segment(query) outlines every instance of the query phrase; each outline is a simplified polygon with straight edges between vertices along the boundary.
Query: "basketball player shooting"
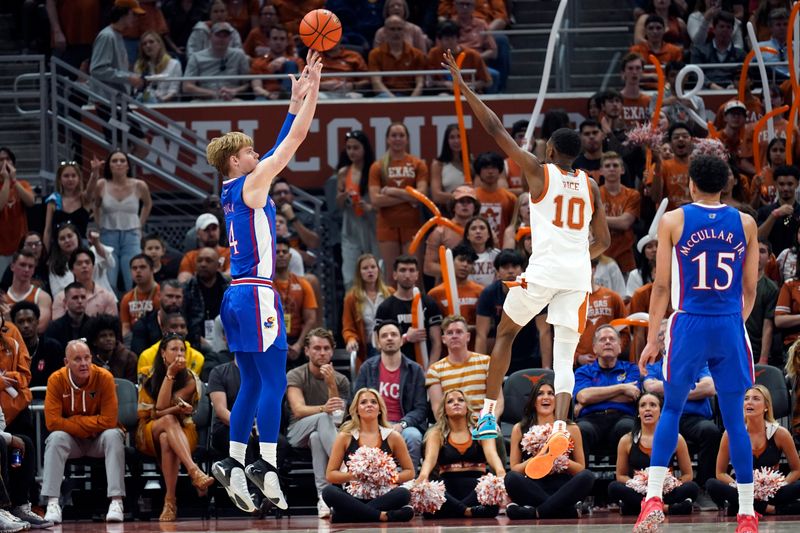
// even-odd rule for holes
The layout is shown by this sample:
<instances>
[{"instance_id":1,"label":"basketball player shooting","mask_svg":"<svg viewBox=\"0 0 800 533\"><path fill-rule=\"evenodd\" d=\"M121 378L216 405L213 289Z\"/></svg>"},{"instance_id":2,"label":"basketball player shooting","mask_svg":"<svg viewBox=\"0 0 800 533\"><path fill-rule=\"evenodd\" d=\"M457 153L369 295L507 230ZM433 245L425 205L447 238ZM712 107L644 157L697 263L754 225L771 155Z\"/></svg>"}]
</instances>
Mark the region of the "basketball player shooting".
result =
<instances>
[{"instance_id":1,"label":"basketball player shooting","mask_svg":"<svg viewBox=\"0 0 800 533\"><path fill-rule=\"evenodd\" d=\"M531 321L545 306L549 306L547 322L554 326L553 368L555 375L556 421L550 438L540 453L527 463L525 473L534 480L543 477L551 471L554 460L568 449L569 437L566 427L574 384L573 364L574 356L586 319L588 295L591 291L591 258L597 257L609 246L610 236L597 184L582 171L574 171L571 164L581 151L581 139L574 130L562 128L554 132L546 146L546 162L542 163L533 154L518 146L495 113L484 104L465 82L450 51L444 55L443 67L448 68L483 128L492 136L507 155L521 167L530 191L530 218L533 253L529 260L522 286L511 287L505 301L488 372L486 397L477 428L472 432L475 439L492 439L498 435L494 408L510 363L512 344L519 330ZM590 245L590 228L593 238Z\"/></svg>"},{"instance_id":2,"label":"basketball player shooting","mask_svg":"<svg viewBox=\"0 0 800 533\"><path fill-rule=\"evenodd\" d=\"M291 99L287 116L274 147L260 158L253 148L253 139L240 132L231 132L212 140L207 147L207 159L224 177L221 197L230 249L232 282L224 295L220 314L230 349L235 355L241 378L241 386L230 415L230 457L215 463L212 468L213 475L225 488L236 505L248 513L256 509L247 486L247 478L254 483L271 503L282 509L288 508L277 477L276 447L281 415L281 404L287 384L285 371L287 345L281 301L272 284L275 266L275 202L268 196L272 181L287 165L306 136L313 119L318 97L322 64L318 52L309 51L306 66L298 78L292 77ZM245 454L249 437L256 417L259 437L260 458L245 468Z\"/></svg>"},{"instance_id":3,"label":"basketball player shooting","mask_svg":"<svg viewBox=\"0 0 800 533\"><path fill-rule=\"evenodd\" d=\"M638 533L655 531L664 519L662 495L667 466L676 448L681 414L698 372L707 362L714 381L724 424L729 436L731 461L735 470L739 503L736 533L757 533L759 524L753 508L754 495L752 449L743 414L745 392L754 383L753 360L744 324L754 305L758 275L758 256L757 227L752 217L720 202L720 193L727 182L729 169L725 161L711 156L698 156L691 161L689 169L689 191L694 202L664 214L658 229L657 268L650 301L648 339L639 362L641 371L658 359L658 333L671 293L674 312L669 318L665 340L664 375L664 404L654 437L649 470L647 493L634 529ZM673 277L673 265L679 269Z\"/></svg>"}]
</instances>

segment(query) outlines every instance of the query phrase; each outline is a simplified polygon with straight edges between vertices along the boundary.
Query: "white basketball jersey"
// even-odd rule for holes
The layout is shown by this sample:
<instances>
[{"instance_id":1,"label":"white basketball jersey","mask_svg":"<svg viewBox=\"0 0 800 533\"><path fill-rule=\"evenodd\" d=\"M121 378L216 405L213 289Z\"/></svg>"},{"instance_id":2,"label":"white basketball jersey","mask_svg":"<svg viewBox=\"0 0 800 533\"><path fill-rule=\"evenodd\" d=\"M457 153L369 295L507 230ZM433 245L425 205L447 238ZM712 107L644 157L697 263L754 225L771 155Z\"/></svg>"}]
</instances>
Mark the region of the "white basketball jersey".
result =
<instances>
[{"instance_id":1,"label":"white basketball jersey","mask_svg":"<svg viewBox=\"0 0 800 533\"><path fill-rule=\"evenodd\" d=\"M527 281L548 288L591 292L591 266L589 248L589 228L593 210L592 191L587 174L580 170L566 173L554 164L545 164L544 169L544 188L538 198L531 198L530 211L532 251L525 277Z\"/></svg>"}]
</instances>

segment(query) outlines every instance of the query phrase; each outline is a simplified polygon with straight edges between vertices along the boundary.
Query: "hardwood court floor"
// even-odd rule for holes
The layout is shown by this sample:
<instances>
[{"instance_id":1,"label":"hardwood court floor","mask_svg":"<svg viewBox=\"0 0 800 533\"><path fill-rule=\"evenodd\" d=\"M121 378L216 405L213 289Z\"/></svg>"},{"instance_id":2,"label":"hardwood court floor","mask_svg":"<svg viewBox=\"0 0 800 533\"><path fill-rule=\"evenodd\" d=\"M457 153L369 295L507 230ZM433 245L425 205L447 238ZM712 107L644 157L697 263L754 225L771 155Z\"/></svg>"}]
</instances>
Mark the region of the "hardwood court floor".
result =
<instances>
[{"instance_id":1,"label":"hardwood court floor","mask_svg":"<svg viewBox=\"0 0 800 533\"><path fill-rule=\"evenodd\" d=\"M232 519L188 520L172 523L137 521L120 524L106 524L86 521L65 523L49 531L64 533L105 532L110 533L157 532L191 533L196 532L251 532L272 531L338 533L350 532L363 533L380 529L394 533L523 533L534 530L538 533L564 533L566 528L571 533L593 533L630 532L635 518L608 514L596 514L592 517L575 520L529 521L511 522L505 517L489 520L450 519L446 520L424 520L418 517L406 524L332 524L326 520L319 520L315 517L303 516L278 519L268 518L262 520L246 519ZM701 512L690 517L674 518L662 527L663 533L702 533L733 532L736 526L733 518L721 518L716 512ZM760 533L787 533L800 531L800 517L769 517L761 520Z\"/></svg>"}]
</instances>

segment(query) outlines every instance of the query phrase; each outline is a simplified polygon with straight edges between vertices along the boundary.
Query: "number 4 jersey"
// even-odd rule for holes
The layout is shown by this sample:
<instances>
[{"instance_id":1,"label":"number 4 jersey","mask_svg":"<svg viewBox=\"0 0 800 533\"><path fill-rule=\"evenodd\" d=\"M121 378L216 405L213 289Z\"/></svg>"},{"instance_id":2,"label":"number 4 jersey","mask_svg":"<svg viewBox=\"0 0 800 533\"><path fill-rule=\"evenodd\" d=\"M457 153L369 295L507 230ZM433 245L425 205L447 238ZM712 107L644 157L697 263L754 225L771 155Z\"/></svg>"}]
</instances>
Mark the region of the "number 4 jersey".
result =
<instances>
[{"instance_id":1,"label":"number 4 jersey","mask_svg":"<svg viewBox=\"0 0 800 533\"><path fill-rule=\"evenodd\" d=\"M682 235L673 249L672 288L672 304L674 309L701 315L724 315L740 313L742 308L742 276L746 247L746 239L739 211L726 205L707 206L695 203L682 206L684 217Z\"/></svg>"},{"instance_id":2,"label":"number 4 jersey","mask_svg":"<svg viewBox=\"0 0 800 533\"><path fill-rule=\"evenodd\" d=\"M592 190L587 174L581 170L565 173L557 165L545 164L544 169L544 187L538 198L531 198L530 209L532 252L525 276L527 281L548 288L591 292L591 266L589 250L589 228L593 212Z\"/></svg>"}]
</instances>

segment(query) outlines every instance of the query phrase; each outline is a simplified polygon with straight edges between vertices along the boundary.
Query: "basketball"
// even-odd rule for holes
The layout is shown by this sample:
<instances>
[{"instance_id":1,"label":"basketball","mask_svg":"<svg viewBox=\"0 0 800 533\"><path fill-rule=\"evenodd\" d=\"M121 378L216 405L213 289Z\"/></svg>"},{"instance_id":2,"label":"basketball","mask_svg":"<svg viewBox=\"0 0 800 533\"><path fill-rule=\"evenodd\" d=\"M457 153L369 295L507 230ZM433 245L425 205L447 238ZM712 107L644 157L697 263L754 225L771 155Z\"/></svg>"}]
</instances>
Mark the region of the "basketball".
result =
<instances>
[{"instance_id":1,"label":"basketball","mask_svg":"<svg viewBox=\"0 0 800 533\"><path fill-rule=\"evenodd\" d=\"M342 28L341 23L337 16L331 11L324 9L316 9L306 14L300 23L299 28L299 34L304 44L314 50L322 52L333 48L339 41L342 35Z\"/></svg>"}]
</instances>

